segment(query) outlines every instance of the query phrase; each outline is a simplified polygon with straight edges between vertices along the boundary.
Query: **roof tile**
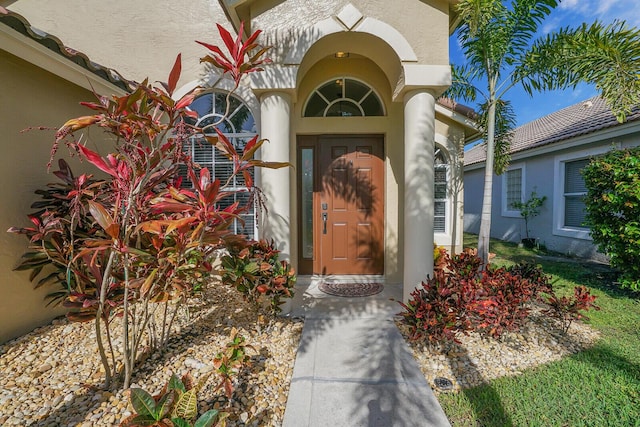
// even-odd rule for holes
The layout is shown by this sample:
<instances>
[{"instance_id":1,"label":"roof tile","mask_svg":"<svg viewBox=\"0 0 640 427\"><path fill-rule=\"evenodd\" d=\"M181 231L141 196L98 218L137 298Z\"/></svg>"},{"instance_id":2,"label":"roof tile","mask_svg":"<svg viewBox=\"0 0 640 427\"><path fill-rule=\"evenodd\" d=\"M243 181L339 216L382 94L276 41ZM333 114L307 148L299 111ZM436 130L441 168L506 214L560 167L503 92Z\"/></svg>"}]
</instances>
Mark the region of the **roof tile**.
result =
<instances>
[{"instance_id":1,"label":"roof tile","mask_svg":"<svg viewBox=\"0 0 640 427\"><path fill-rule=\"evenodd\" d=\"M510 151L511 154L563 141L568 139L587 134L607 128L616 126L620 124L603 99L599 96L594 97L557 111L516 128ZM484 162L486 158L485 143L474 146L464 153L464 166ZM635 121L640 119L640 108L635 108L627 118L627 122Z\"/></svg>"}]
</instances>

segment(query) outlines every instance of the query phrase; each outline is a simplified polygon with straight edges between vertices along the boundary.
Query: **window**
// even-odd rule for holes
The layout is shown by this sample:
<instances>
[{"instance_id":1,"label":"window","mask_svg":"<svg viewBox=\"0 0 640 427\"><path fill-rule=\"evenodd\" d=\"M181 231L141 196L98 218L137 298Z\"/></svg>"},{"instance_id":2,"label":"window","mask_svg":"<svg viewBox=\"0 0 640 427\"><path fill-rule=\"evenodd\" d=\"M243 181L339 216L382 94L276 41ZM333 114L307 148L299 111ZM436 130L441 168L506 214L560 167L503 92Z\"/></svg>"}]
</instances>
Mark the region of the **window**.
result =
<instances>
[{"instance_id":1,"label":"window","mask_svg":"<svg viewBox=\"0 0 640 427\"><path fill-rule=\"evenodd\" d=\"M341 117L384 116L383 106L377 94L366 84L356 80L348 78L339 78L324 84L314 91L308 100L304 109L304 117Z\"/></svg>"},{"instance_id":2,"label":"window","mask_svg":"<svg viewBox=\"0 0 640 427\"><path fill-rule=\"evenodd\" d=\"M448 205L448 181L449 169L448 160L445 154L441 148L437 146L434 158L434 233L446 233L447 229L447 215L449 210Z\"/></svg>"},{"instance_id":3,"label":"window","mask_svg":"<svg viewBox=\"0 0 640 427\"><path fill-rule=\"evenodd\" d=\"M586 228L583 224L586 218L586 214L585 205L583 199L587 192L587 189L580 171L589 163L589 159L580 159L582 160L564 162L564 189L563 193L564 203L564 220L562 225L565 227L578 228Z\"/></svg>"},{"instance_id":4,"label":"window","mask_svg":"<svg viewBox=\"0 0 640 427\"><path fill-rule=\"evenodd\" d=\"M591 157L606 153L611 146L601 146L579 152L556 156L554 160L554 186L553 213L554 217L553 234L568 237L592 241L589 228L583 225L586 218L585 205L583 199L587 191L581 172L584 167L589 163Z\"/></svg>"},{"instance_id":5,"label":"window","mask_svg":"<svg viewBox=\"0 0 640 427\"><path fill-rule=\"evenodd\" d=\"M203 128L207 134L215 134L214 125L223 131L239 152L243 150L247 142L257 134L254 118L247 106L238 98L232 95L227 103L227 93L211 92L200 96L193 101L190 108L198 113L198 118L196 125ZM195 139L186 149L194 161L200 168L208 168L214 177L219 179L226 189L233 190L241 190L232 197L228 197L221 201L219 208L223 209L237 201L243 206L251 207L232 224L234 233L244 235L253 240L256 235L256 215L252 200L253 195L246 188L242 174L232 178L233 166L232 162L204 140ZM182 170L183 181L187 187L191 185L186 176L186 170ZM225 112L228 112L225 119Z\"/></svg>"},{"instance_id":6,"label":"window","mask_svg":"<svg viewBox=\"0 0 640 427\"><path fill-rule=\"evenodd\" d=\"M521 217L519 210L513 207L513 203L523 201L524 167L524 165L512 165L503 175L503 180L502 185L503 189L502 206L502 215L510 217Z\"/></svg>"}]
</instances>

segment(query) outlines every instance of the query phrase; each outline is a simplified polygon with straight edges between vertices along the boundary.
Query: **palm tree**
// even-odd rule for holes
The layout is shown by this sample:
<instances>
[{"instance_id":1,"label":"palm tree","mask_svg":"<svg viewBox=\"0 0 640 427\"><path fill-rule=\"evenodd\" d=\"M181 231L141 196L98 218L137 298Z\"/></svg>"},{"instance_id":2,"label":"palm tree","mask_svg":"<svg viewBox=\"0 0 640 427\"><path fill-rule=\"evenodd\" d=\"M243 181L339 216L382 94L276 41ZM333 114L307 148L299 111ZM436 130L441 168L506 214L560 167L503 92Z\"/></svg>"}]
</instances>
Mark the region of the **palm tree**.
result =
<instances>
[{"instance_id":1,"label":"palm tree","mask_svg":"<svg viewBox=\"0 0 640 427\"><path fill-rule=\"evenodd\" d=\"M584 24L576 29L565 28L536 40L534 38L542 22L559 3L555 0L515 0L508 2L501 0L461 0L457 6L461 24L457 30L457 35L467 62L464 66L452 66L453 83L444 96L474 102L480 95L483 99L479 106L481 126L486 144L485 183L478 246L478 254L486 265L488 260L492 197L493 173L501 174L508 164L508 152L512 128L515 122L512 108L504 96L514 86L521 85L530 96L535 91L573 88L580 82L594 84L618 119L623 122L633 106L640 104L640 32L634 28L628 28L623 21L607 25L597 22L590 25Z\"/></svg>"}]
</instances>

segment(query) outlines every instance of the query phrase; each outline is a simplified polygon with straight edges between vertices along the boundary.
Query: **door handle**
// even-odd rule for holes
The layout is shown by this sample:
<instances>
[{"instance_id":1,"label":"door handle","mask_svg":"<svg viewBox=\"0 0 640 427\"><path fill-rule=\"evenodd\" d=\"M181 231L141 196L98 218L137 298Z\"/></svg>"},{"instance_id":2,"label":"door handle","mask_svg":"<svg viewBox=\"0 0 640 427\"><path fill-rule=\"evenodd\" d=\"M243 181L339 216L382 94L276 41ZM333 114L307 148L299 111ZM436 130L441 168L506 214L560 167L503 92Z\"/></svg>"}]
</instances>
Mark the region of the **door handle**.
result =
<instances>
[{"instance_id":1,"label":"door handle","mask_svg":"<svg viewBox=\"0 0 640 427\"><path fill-rule=\"evenodd\" d=\"M326 213L322 213L323 227L323 234L327 234L327 224L328 214Z\"/></svg>"}]
</instances>

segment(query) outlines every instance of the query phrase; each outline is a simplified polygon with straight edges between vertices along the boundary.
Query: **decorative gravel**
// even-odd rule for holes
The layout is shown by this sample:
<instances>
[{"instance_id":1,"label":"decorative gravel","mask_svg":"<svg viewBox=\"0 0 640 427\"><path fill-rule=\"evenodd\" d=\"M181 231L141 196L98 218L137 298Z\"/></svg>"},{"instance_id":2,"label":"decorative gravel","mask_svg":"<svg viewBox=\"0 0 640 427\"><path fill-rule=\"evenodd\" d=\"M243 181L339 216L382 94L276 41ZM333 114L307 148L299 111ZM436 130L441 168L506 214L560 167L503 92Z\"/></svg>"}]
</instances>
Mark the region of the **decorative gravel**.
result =
<instances>
[{"instance_id":1,"label":"decorative gravel","mask_svg":"<svg viewBox=\"0 0 640 427\"><path fill-rule=\"evenodd\" d=\"M408 340L408 328L397 321L399 329L409 344L421 370L436 394L450 390L454 391L483 384L500 377L518 375L524 370L557 360L568 355L573 354L593 345L599 339L599 333L583 323L574 321L567 334L563 334L557 321L542 314L540 308L534 308L531 315L519 332L507 332L499 339L482 338L478 333L457 336L461 344L451 343L436 345L422 341L412 342ZM452 382L452 388L442 387L442 377Z\"/></svg>"},{"instance_id":2,"label":"decorative gravel","mask_svg":"<svg viewBox=\"0 0 640 427\"><path fill-rule=\"evenodd\" d=\"M178 315L177 329L164 354L154 355L140 364L132 385L154 393L158 392L174 372L179 375L189 372L197 379L213 369L212 360L228 341L232 327L236 327L252 347L248 352L252 359L250 366L239 375L232 400L228 402L220 391L215 391L215 380L212 375L199 395L199 413L216 407L231 414L227 421L227 426L279 426L282 422L297 349L303 323L298 319L279 318L257 330L258 317L248 304L235 292L224 286L214 286L204 296ZM70 323L64 318L0 346L0 426L114 426L131 413L128 396L119 389L104 390L102 369L94 339L95 335L93 323Z\"/></svg>"}]
</instances>

